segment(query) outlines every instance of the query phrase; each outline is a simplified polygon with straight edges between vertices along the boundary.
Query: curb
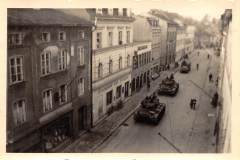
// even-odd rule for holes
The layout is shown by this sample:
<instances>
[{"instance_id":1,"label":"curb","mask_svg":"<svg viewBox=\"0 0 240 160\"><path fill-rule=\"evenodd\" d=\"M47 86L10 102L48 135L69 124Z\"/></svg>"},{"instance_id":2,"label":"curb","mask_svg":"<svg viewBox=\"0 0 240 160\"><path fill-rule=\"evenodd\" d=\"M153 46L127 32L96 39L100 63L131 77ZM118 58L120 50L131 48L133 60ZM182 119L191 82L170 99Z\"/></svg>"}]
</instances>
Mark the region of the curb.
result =
<instances>
[{"instance_id":1,"label":"curb","mask_svg":"<svg viewBox=\"0 0 240 160\"><path fill-rule=\"evenodd\" d=\"M98 143L92 148L90 149L89 153L92 153L107 140L120 126L133 115L135 111L139 108L140 104L138 104L134 109L130 111L130 113L121 120L120 123L116 124L116 126L112 129L111 130L109 134L105 137ZM151 93L155 92L155 90L149 93L153 94Z\"/></svg>"}]
</instances>

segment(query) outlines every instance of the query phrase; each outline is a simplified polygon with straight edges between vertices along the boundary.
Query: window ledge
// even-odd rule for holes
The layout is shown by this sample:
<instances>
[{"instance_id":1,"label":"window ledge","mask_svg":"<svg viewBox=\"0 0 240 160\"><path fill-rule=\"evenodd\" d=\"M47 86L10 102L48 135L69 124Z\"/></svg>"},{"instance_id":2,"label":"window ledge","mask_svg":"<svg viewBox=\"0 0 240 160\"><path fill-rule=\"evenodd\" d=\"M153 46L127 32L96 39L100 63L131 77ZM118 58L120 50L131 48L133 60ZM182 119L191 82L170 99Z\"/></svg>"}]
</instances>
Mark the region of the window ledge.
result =
<instances>
[{"instance_id":1,"label":"window ledge","mask_svg":"<svg viewBox=\"0 0 240 160\"><path fill-rule=\"evenodd\" d=\"M66 69L57 71L56 72L52 72L48 74L44 75L40 75L40 78L43 78L52 76L57 74L64 73L68 71L67 67Z\"/></svg>"},{"instance_id":2,"label":"window ledge","mask_svg":"<svg viewBox=\"0 0 240 160\"><path fill-rule=\"evenodd\" d=\"M22 81L14 82L12 83L10 82L9 86L21 85L26 83L28 81L24 80Z\"/></svg>"}]
</instances>

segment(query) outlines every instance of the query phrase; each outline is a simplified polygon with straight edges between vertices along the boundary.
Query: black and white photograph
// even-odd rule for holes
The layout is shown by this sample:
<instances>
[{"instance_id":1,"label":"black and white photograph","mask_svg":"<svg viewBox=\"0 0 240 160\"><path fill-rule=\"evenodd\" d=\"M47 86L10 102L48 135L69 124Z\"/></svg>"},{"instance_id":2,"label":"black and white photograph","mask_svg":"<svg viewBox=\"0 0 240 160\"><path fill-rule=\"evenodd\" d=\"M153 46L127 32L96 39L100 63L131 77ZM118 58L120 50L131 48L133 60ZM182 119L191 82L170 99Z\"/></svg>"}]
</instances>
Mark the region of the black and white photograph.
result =
<instances>
[{"instance_id":1,"label":"black and white photograph","mask_svg":"<svg viewBox=\"0 0 240 160\"><path fill-rule=\"evenodd\" d=\"M232 80L232 48L234 32L233 21L235 17L233 9L236 0L207 1L203 0L180 0L176 1L162 0L150 1L134 0L131 3L113 7L103 3L101 7L74 5L70 7L54 7L50 6L40 7L6 7L6 47L5 69L6 88L2 90L6 95L5 117L6 129L5 149L7 153L214 153L232 153L233 149L232 126ZM68 2L74 3L74 0Z\"/></svg>"}]
</instances>

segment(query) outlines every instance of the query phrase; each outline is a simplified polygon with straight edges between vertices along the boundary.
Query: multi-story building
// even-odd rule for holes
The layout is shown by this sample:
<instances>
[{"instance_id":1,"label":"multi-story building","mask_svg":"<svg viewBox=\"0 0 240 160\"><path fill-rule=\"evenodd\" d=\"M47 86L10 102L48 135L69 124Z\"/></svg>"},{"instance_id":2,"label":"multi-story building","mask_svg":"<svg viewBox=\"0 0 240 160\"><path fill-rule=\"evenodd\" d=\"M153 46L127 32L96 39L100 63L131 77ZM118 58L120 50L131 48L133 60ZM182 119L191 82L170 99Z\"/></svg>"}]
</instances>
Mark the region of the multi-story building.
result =
<instances>
[{"instance_id":1,"label":"multi-story building","mask_svg":"<svg viewBox=\"0 0 240 160\"><path fill-rule=\"evenodd\" d=\"M176 56L175 61L178 61L184 56L185 52L185 37L186 39L185 27L183 26L179 26L177 30L177 36L176 40L177 38L176 47Z\"/></svg>"},{"instance_id":2,"label":"multi-story building","mask_svg":"<svg viewBox=\"0 0 240 160\"><path fill-rule=\"evenodd\" d=\"M94 22L96 27L92 34L92 48L93 52L92 57L92 70L93 108L93 122L95 126L100 120L104 119L113 107L117 105L118 102L122 101L131 95L131 90L130 86L131 78L131 65L133 49L132 45L133 41L133 23L134 19L131 15L130 9L124 8L121 9L117 8L100 8L96 9L87 9L88 14L90 15L90 19Z\"/></svg>"},{"instance_id":3,"label":"multi-story building","mask_svg":"<svg viewBox=\"0 0 240 160\"><path fill-rule=\"evenodd\" d=\"M165 65L170 64L175 62L176 52L176 44L177 30L178 24L168 17L168 15L161 11L157 10L151 10L150 13L151 14L157 17L161 28L162 30L162 40L161 38L162 44L162 49L163 55L165 59ZM165 52L166 54L163 53ZM166 50L165 48L166 46Z\"/></svg>"},{"instance_id":4,"label":"multi-story building","mask_svg":"<svg viewBox=\"0 0 240 160\"><path fill-rule=\"evenodd\" d=\"M217 152L223 152L227 153L231 152L231 117L232 95L232 76L231 69L232 63L231 59L232 57L232 53L231 49L232 43L232 10L230 9L226 9L224 14L222 14L221 19L222 44L220 58L220 69L219 76L218 93L222 93L220 95L220 104L217 109L218 109L218 115L216 123L216 128L215 128L217 139Z\"/></svg>"},{"instance_id":5,"label":"multi-story building","mask_svg":"<svg viewBox=\"0 0 240 160\"><path fill-rule=\"evenodd\" d=\"M91 91L91 31L93 24L78 17L66 14L60 10L48 9L8 9L8 47L7 60L8 60L7 75L7 152L55 152L65 144L73 137L77 137L80 132L91 127L91 117L92 107Z\"/></svg>"},{"instance_id":6,"label":"multi-story building","mask_svg":"<svg viewBox=\"0 0 240 160\"><path fill-rule=\"evenodd\" d=\"M152 49L151 41L141 41L137 42L134 42L134 54L132 60L133 60L132 69L132 73L131 78L132 76L131 88L132 92L135 92L142 88L147 82L147 79L150 78L152 63L151 55Z\"/></svg>"},{"instance_id":7,"label":"multi-story building","mask_svg":"<svg viewBox=\"0 0 240 160\"><path fill-rule=\"evenodd\" d=\"M195 43L194 41L195 37L195 27L193 26L187 26L186 29L185 45L185 53L188 54L192 53L194 49Z\"/></svg>"},{"instance_id":8,"label":"multi-story building","mask_svg":"<svg viewBox=\"0 0 240 160\"><path fill-rule=\"evenodd\" d=\"M151 73L158 73L160 70L160 61L162 56L161 49L161 30L158 19L152 15L150 14L148 14L144 16L137 16L136 15L133 27L134 25L134 42L145 41L151 41L152 43L152 47L151 45L152 51L152 58L151 62L152 64L151 69Z\"/></svg>"}]
</instances>

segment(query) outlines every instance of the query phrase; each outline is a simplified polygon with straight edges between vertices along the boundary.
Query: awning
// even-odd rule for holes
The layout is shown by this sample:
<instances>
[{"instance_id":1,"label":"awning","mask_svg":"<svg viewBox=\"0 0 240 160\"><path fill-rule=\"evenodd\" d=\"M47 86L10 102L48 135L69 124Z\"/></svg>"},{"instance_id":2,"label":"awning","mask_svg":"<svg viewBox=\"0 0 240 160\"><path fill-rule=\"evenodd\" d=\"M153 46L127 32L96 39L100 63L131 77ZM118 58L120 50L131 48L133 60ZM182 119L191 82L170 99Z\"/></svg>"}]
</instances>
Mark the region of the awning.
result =
<instances>
[{"instance_id":1,"label":"awning","mask_svg":"<svg viewBox=\"0 0 240 160\"><path fill-rule=\"evenodd\" d=\"M53 120L66 113L73 109L72 107L72 103L67 103L69 104L66 104L51 112L43 116L39 119L40 124L43 125L44 125Z\"/></svg>"}]
</instances>

